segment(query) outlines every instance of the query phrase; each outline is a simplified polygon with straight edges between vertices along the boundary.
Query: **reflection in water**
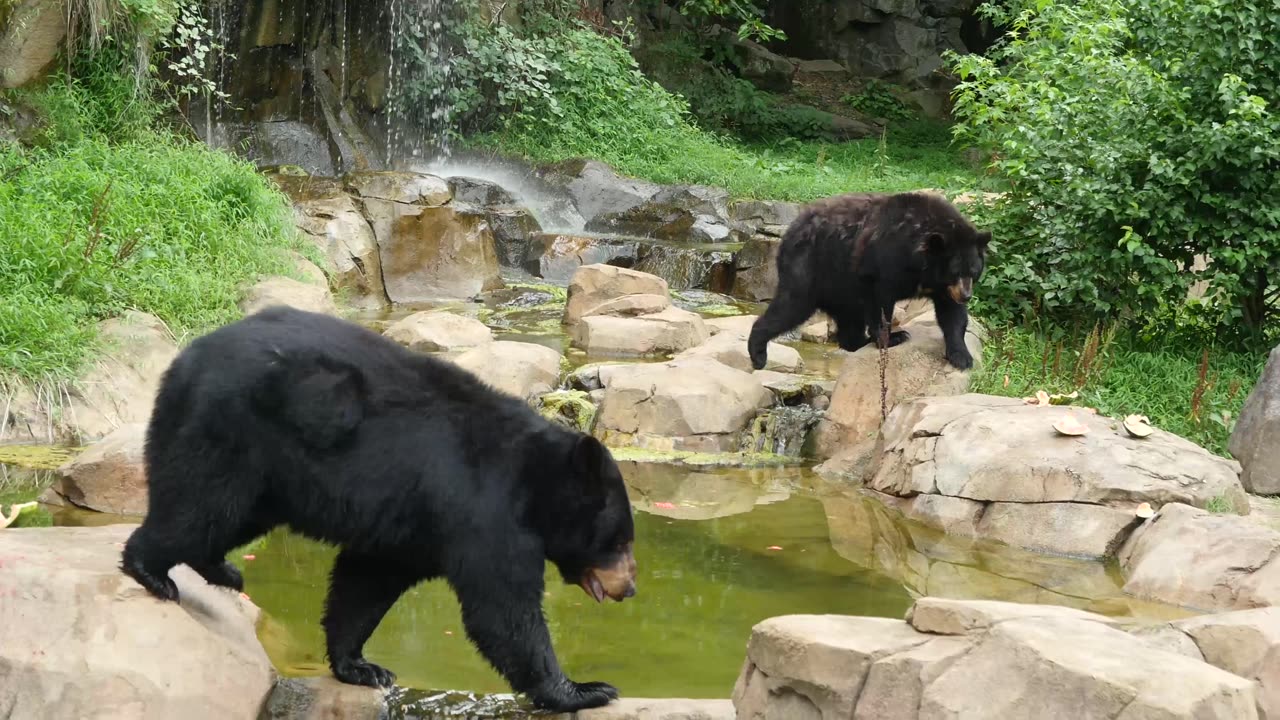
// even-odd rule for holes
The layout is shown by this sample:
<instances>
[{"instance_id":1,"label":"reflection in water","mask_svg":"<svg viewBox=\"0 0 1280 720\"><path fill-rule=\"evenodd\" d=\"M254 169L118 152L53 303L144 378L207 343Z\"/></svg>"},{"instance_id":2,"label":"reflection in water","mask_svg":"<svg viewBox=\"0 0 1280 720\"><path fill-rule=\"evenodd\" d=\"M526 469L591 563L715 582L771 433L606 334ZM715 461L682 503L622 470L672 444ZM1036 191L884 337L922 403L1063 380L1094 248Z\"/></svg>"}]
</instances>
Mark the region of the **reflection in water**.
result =
<instances>
[{"instance_id":1,"label":"reflection in water","mask_svg":"<svg viewBox=\"0 0 1280 720\"><path fill-rule=\"evenodd\" d=\"M579 680L609 680L629 696L726 698L740 669L751 627L767 617L791 613L838 613L901 617L912 600L899 583L841 558L831 547L821 500L805 495L775 502L753 505L749 512L706 520L683 520L641 513L637 514L639 595L623 603L594 604L579 588L563 585L552 570L547 573L546 612L558 655L568 675ZM282 531L273 533L251 562L235 559L244 568L248 594L270 615L260 634L273 660L285 674L324 674L323 637L319 626L327 573L335 551ZM367 657L397 671L401 685L420 688L457 688L488 692L507 691L502 679L484 663L465 638L456 601L446 584L437 581L416 587L392 609L366 648Z\"/></svg>"}]
</instances>

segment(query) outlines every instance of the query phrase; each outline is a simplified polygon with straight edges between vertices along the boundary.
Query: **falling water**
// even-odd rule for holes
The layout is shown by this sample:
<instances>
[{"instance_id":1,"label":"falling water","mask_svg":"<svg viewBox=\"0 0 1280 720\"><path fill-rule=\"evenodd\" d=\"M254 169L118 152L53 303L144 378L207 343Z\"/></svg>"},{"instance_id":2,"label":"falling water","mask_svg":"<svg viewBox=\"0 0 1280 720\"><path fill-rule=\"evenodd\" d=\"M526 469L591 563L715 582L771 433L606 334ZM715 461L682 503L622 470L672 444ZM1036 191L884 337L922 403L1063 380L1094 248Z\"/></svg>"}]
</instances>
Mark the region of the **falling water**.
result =
<instances>
[{"instance_id":1,"label":"falling water","mask_svg":"<svg viewBox=\"0 0 1280 720\"><path fill-rule=\"evenodd\" d=\"M773 407L758 414L748 431L744 433L740 448L743 452L754 453L772 453L778 455L795 457L800 456L805 442L810 432L821 418L823 414L808 404Z\"/></svg>"},{"instance_id":2,"label":"falling water","mask_svg":"<svg viewBox=\"0 0 1280 720\"><path fill-rule=\"evenodd\" d=\"M390 166L401 166L449 155L449 133L452 127L451 87L454 51L450 43L449 27L457 21L459 4L448 0L389 0L392 45L388 72L385 161Z\"/></svg>"}]
</instances>

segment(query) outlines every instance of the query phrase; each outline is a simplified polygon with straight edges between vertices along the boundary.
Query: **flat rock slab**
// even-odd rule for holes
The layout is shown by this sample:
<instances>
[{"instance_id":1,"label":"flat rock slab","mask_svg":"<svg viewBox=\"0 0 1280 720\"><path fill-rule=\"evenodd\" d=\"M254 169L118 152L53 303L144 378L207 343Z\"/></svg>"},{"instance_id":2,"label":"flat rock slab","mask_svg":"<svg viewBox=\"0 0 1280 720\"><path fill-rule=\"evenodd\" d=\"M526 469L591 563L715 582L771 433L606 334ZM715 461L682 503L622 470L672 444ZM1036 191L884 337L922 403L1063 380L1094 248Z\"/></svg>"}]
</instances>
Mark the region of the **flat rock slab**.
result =
<instances>
[{"instance_id":1,"label":"flat rock slab","mask_svg":"<svg viewBox=\"0 0 1280 720\"><path fill-rule=\"evenodd\" d=\"M1116 628L1105 618L1071 609L996 602L972 602L923 598L909 612L907 622L880 618L800 615L771 618L755 626L733 698L738 720L802 719L905 720L1041 720L1045 718L1078 718L1194 720L1257 720L1256 687L1253 681L1190 657L1158 647Z\"/></svg>"},{"instance_id":2,"label":"flat rock slab","mask_svg":"<svg viewBox=\"0 0 1280 720\"><path fill-rule=\"evenodd\" d=\"M1077 410L1072 412L1089 430L1081 437L1061 436L1052 425L1069 410L1059 407L1036 407L1011 398L967 394L909 400L890 413L881 434L867 484L871 490L904 499L907 515L945 531L987 539L1042 552L1097 557L1112 556L1139 523L1133 511L1143 501L1156 508L1172 503L1185 503L1203 507L1216 500L1243 514L1249 512L1249 500L1236 476L1234 464L1175 435L1158 430L1146 439L1131 438L1114 420ZM831 404L834 411L840 391L839 384Z\"/></svg>"},{"instance_id":3,"label":"flat rock slab","mask_svg":"<svg viewBox=\"0 0 1280 720\"><path fill-rule=\"evenodd\" d=\"M0 645L0 706L6 716L26 720L57 719L182 718L186 720L256 718L275 682L274 671L254 632L258 609L235 593L209 586L185 565L171 571L182 598L181 604L156 600L118 569L122 545L135 525L113 525L95 528L47 528L0 531L0 623L5 639Z\"/></svg>"}]
</instances>

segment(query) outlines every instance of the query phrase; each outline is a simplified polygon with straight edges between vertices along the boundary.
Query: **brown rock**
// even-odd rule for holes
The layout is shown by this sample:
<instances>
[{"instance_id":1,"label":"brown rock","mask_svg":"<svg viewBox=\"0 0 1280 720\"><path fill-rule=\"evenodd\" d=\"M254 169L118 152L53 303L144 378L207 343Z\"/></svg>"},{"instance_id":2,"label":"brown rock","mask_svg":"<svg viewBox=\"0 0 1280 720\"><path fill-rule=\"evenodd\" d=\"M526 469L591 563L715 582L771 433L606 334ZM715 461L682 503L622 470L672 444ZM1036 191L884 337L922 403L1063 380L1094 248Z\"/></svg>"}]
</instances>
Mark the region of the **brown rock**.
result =
<instances>
[{"instance_id":1,"label":"brown rock","mask_svg":"<svg viewBox=\"0 0 1280 720\"><path fill-rule=\"evenodd\" d=\"M572 329L572 345L594 355L640 356L676 353L701 344L709 335L701 318L694 313L674 307L669 307L661 312L631 317L585 315Z\"/></svg>"},{"instance_id":2,"label":"brown rock","mask_svg":"<svg viewBox=\"0 0 1280 720\"><path fill-rule=\"evenodd\" d=\"M122 515L144 515L147 510L147 490L144 449L147 428L145 424L131 423L121 427L90 447L57 470L60 476L53 486L56 493L77 506L100 512Z\"/></svg>"},{"instance_id":3,"label":"brown rock","mask_svg":"<svg viewBox=\"0 0 1280 720\"><path fill-rule=\"evenodd\" d=\"M1175 622L1170 625L1191 638L1205 662L1234 674L1254 681L1259 719L1280 718L1280 607L1264 608L1201 616Z\"/></svg>"},{"instance_id":4,"label":"brown rock","mask_svg":"<svg viewBox=\"0 0 1280 720\"><path fill-rule=\"evenodd\" d=\"M562 358L561 354L547 346L523 342L496 341L486 343L452 358L454 363L472 373L494 388L524 400L534 400L557 386Z\"/></svg>"},{"instance_id":5,"label":"brown rock","mask_svg":"<svg viewBox=\"0 0 1280 720\"><path fill-rule=\"evenodd\" d=\"M389 171L351 173L346 180L347 188L359 197L424 207L438 207L449 203L452 198L452 192L447 181L435 176L408 172Z\"/></svg>"},{"instance_id":6,"label":"brown rock","mask_svg":"<svg viewBox=\"0 0 1280 720\"><path fill-rule=\"evenodd\" d=\"M672 306L670 300L666 295L634 294L620 297L606 301L586 311L584 317L591 316L603 316L632 317L650 315L660 313Z\"/></svg>"},{"instance_id":7,"label":"brown rock","mask_svg":"<svg viewBox=\"0 0 1280 720\"><path fill-rule=\"evenodd\" d=\"M748 337L754 322L760 317L756 315L738 315L740 316L717 317L704 320L712 336L724 332L731 333L739 337Z\"/></svg>"},{"instance_id":8,"label":"brown rock","mask_svg":"<svg viewBox=\"0 0 1280 720\"><path fill-rule=\"evenodd\" d=\"M410 315L392 324L382 335L417 352L430 352L449 351L478 346L493 341L492 331L478 320L443 311L425 311Z\"/></svg>"},{"instance_id":9,"label":"brown rock","mask_svg":"<svg viewBox=\"0 0 1280 720\"><path fill-rule=\"evenodd\" d=\"M67 32L66 11L60 2L45 0L19 0L6 9L7 21L0 31L0 88L17 88L39 78L47 67L54 61L62 47Z\"/></svg>"},{"instance_id":10,"label":"brown rock","mask_svg":"<svg viewBox=\"0 0 1280 720\"><path fill-rule=\"evenodd\" d=\"M745 337L733 331L724 331L716 334L704 342L677 355L675 360L701 358L708 358L745 372L751 372L752 368ZM766 370L788 373L798 372L803 369L804 363L798 351L788 346L777 343L769 343Z\"/></svg>"},{"instance_id":11,"label":"brown rock","mask_svg":"<svg viewBox=\"0 0 1280 720\"><path fill-rule=\"evenodd\" d=\"M907 615L907 622L919 632L946 635L965 635L978 631L986 630L1001 622L1017 619L1050 618L1062 618L1106 624L1115 624L1114 620L1100 615L1065 607L1008 602L976 600L958 600L934 597L926 597L917 600Z\"/></svg>"},{"instance_id":12,"label":"brown rock","mask_svg":"<svg viewBox=\"0 0 1280 720\"><path fill-rule=\"evenodd\" d=\"M1216 515L1178 502L1163 507L1132 534L1118 555L1121 570L1125 578L1125 591L1136 596L1203 610L1240 610L1280 604L1280 533L1232 515Z\"/></svg>"},{"instance_id":13,"label":"brown rock","mask_svg":"<svg viewBox=\"0 0 1280 720\"><path fill-rule=\"evenodd\" d=\"M834 456L841 448L874 441L881 424L880 350L873 345L868 345L845 357L826 418L819 426L818 454L825 459ZM932 317L917 317L902 328L912 334L909 341L888 350L885 379L888 389L885 405L891 411L901 402L910 398L955 395L967 392L971 373L955 369L945 359L945 347L941 331ZM981 345L975 323L971 322L965 343L976 360L981 357Z\"/></svg>"},{"instance_id":14,"label":"brown rock","mask_svg":"<svg viewBox=\"0 0 1280 720\"><path fill-rule=\"evenodd\" d=\"M483 292L503 287L492 233L484 214L462 211L450 206L438 207L365 199L364 204L377 241L387 296L394 303L411 303L443 298L469 298Z\"/></svg>"},{"instance_id":15,"label":"brown rock","mask_svg":"<svg viewBox=\"0 0 1280 720\"><path fill-rule=\"evenodd\" d=\"M239 307L246 316L276 305L282 305L306 311L336 315L337 309L328 287L321 287L285 277L272 277L261 281L249 288L240 302Z\"/></svg>"},{"instance_id":16,"label":"brown rock","mask_svg":"<svg viewBox=\"0 0 1280 720\"><path fill-rule=\"evenodd\" d=\"M209 586L185 565L170 571L179 588L181 603L158 602L118 569L121 545L136 525L115 525L95 528L34 528L0 533L0 557L9 560L0 574L0 623L6 637L0 647L0 705L8 716L28 720L134 718L179 718L195 720L257 717L274 684L274 670L254 632L259 610L239 595Z\"/></svg>"},{"instance_id":17,"label":"brown rock","mask_svg":"<svg viewBox=\"0 0 1280 720\"><path fill-rule=\"evenodd\" d=\"M778 284L776 260L780 239L762 235L756 235L747 240L740 251L735 254L735 275L731 293L736 298L753 301L772 300Z\"/></svg>"},{"instance_id":18,"label":"brown rock","mask_svg":"<svg viewBox=\"0 0 1280 720\"><path fill-rule=\"evenodd\" d=\"M1230 439L1230 452L1242 464L1241 480L1245 489L1256 494L1280 494L1280 347L1276 347L1271 353L1261 376L1246 400Z\"/></svg>"},{"instance_id":19,"label":"brown rock","mask_svg":"<svg viewBox=\"0 0 1280 720\"><path fill-rule=\"evenodd\" d=\"M347 291L350 296L348 302L357 307L384 307L388 302L383 282L381 263L376 239L371 228L349 196L341 195L304 201L294 204L296 223L326 255L334 274L334 288L339 291Z\"/></svg>"},{"instance_id":20,"label":"brown rock","mask_svg":"<svg viewBox=\"0 0 1280 720\"><path fill-rule=\"evenodd\" d=\"M668 286L665 280L653 275L603 264L594 264L581 266L574 274L568 288L564 324L573 326L592 309L608 301L628 295L650 295L669 296Z\"/></svg>"},{"instance_id":21,"label":"brown rock","mask_svg":"<svg viewBox=\"0 0 1280 720\"><path fill-rule=\"evenodd\" d=\"M386 699L389 691L342 683L331 677L283 678L278 681L262 714L256 720L380 720L386 716Z\"/></svg>"}]
</instances>

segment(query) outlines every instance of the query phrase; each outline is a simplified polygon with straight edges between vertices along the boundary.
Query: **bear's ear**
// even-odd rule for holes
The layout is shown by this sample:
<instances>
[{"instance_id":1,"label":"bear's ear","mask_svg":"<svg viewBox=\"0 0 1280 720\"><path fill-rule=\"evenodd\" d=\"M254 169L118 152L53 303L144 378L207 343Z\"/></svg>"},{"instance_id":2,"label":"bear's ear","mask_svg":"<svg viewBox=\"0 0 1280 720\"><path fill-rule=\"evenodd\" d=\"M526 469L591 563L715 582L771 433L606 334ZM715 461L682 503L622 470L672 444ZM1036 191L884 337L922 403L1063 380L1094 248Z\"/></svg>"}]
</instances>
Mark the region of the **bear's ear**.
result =
<instances>
[{"instance_id":1,"label":"bear's ear","mask_svg":"<svg viewBox=\"0 0 1280 720\"><path fill-rule=\"evenodd\" d=\"M989 243L992 238L992 232L985 230L977 233L976 242L979 248L984 250L988 248Z\"/></svg>"},{"instance_id":2,"label":"bear's ear","mask_svg":"<svg viewBox=\"0 0 1280 720\"><path fill-rule=\"evenodd\" d=\"M581 434L576 440L572 453L572 466L576 474L590 481L596 479L601 473L603 466L606 451L603 445L591 435Z\"/></svg>"},{"instance_id":3,"label":"bear's ear","mask_svg":"<svg viewBox=\"0 0 1280 720\"><path fill-rule=\"evenodd\" d=\"M926 235L922 244L923 247L928 254L935 255L940 255L944 253L946 249L946 241L942 233L932 232Z\"/></svg>"}]
</instances>

